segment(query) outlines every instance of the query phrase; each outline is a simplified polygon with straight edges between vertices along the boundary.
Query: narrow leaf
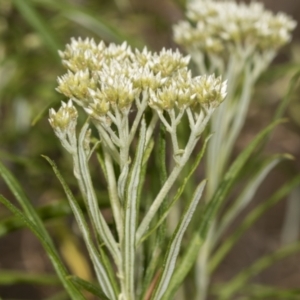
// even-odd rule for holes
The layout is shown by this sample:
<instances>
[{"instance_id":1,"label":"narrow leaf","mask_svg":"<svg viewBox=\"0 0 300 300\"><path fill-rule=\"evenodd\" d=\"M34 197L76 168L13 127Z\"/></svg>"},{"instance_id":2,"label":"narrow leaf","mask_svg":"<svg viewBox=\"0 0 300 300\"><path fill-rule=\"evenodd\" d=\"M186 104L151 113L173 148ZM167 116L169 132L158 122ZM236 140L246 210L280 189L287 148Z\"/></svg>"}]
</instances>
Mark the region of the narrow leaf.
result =
<instances>
[{"instance_id":1,"label":"narrow leaf","mask_svg":"<svg viewBox=\"0 0 300 300\"><path fill-rule=\"evenodd\" d=\"M159 170L158 175L161 186L162 186L167 179L168 175L167 176L166 157L166 132L165 128L161 123L160 125L160 129L158 141L157 150L157 156L156 154L157 160L157 165Z\"/></svg>"},{"instance_id":2,"label":"narrow leaf","mask_svg":"<svg viewBox=\"0 0 300 300\"><path fill-rule=\"evenodd\" d=\"M280 162L284 159L291 159L291 155L274 155L263 162L260 167L258 167L255 174L251 178L239 196L236 200L228 209L217 226L216 232L214 234L213 238L215 244L221 236L235 218L251 201L257 190L263 181L272 169Z\"/></svg>"},{"instance_id":3,"label":"narrow leaf","mask_svg":"<svg viewBox=\"0 0 300 300\"><path fill-rule=\"evenodd\" d=\"M160 129L158 141L157 154L154 156L158 159L156 163L158 168L159 186L161 189L168 177L167 173L166 160L166 132L165 128L162 123L161 125L160 123ZM162 222L162 223L159 228L158 232L156 236L157 240L158 245L159 244L165 239L166 233L166 222ZM167 196L166 198L163 202L158 211L158 218L160 218L167 209L168 207L168 203Z\"/></svg>"},{"instance_id":4,"label":"narrow leaf","mask_svg":"<svg viewBox=\"0 0 300 300\"><path fill-rule=\"evenodd\" d=\"M21 206L24 212L28 219L30 219L39 229L42 233L45 239L47 239L49 243L53 244L49 235L36 211L32 205L31 202L18 182L11 172L4 166L0 160L0 174L18 202Z\"/></svg>"},{"instance_id":5,"label":"narrow leaf","mask_svg":"<svg viewBox=\"0 0 300 300\"><path fill-rule=\"evenodd\" d=\"M143 188L143 184L145 180L147 173L147 164L150 156L154 147L154 140L152 139L151 138L145 148L144 153L141 172L140 177L140 182L138 192L137 201L137 220L139 219L139 215L140 202Z\"/></svg>"},{"instance_id":6,"label":"narrow leaf","mask_svg":"<svg viewBox=\"0 0 300 300\"><path fill-rule=\"evenodd\" d=\"M179 252L183 236L192 217L196 209L198 203L202 195L202 193L206 183L206 180L200 183L197 187L195 191L193 196L189 202L185 211L175 231L171 240L166 254L165 259L163 266L163 271L160 279L158 283L158 286L154 295L153 300L160 300L167 288L174 270L176 262Z\"/></svg>"},{"instance_id":7,"label":"narrow leaf","mask_svg":"<svg viewBox=\"0 0 300 300\"><path fill-rule=\"evenodd\" d=\"M273 118L273 123L281 118L282 118L292 98L295 94L296 90L297 89L299 85L300 75L300 70L298 70L291 79L286 93L278 108L277 108ZM261 148L262 150L267 142L268 142L272 135L272 131L271 130L265 139L264 143L262 143Z\"/></svg>"},{"instance_id":8,"label":"narrow leaf","mask_svg":"<svg viewBox=\"0 0 300 300\"><path fill-rule=\"evenodd\" d=\"M283 117L284 112L285 112L288 105L292 97L295 93L295 91L298 86L300 78L300 70L298 70L293 76L290 81L288 89L284 97L283 102L282 100L279 107L278 107L274 116L274 120L277 120Z\"/></svg>"},{"instance_id":9,"label":"narrow leaf","mask_svg":"<svg viewBox=\"0 0 300 300\"><path fill-rule=\"evenodd\" d=\"M69 300L68 294L64 291L60 291L62 292L59 292L51 296L44 299L42 300ZM1 300L1 297L0 299Z\"/></svg>"},{"instance_id":10,"label":"narrow leaf","mask_svg":"<svg viewBox=\"0 0 300 300\"><path fill-rule=\"evenodd\" d=\"M292 190L290 194L288 195L287 200L284 219L282 226L281 233L281 244L283 245L295 242L299 239L300 227L300 200L299 202L300 196L300 184L299 186Z\"/></svg>"},{"instance_id":11,"label":"narrow leaf","mask_svg":"<svg viewBox=\"0 0 300 300\"><path fill-rule=\"evenodd\" d=\"M276 251L261 258L255 262L248 268L245 269L238 274L222 288L220 295L220 299L225 300L229 299L233 299L234 294L236 294L250 279L277 262L283 259L300 251L300 242L297 242L290 245L283 247Z\"/></svg>"},{"instance_id":12,"label":"narrow leaf","mask_svg":"<svg viewBox=\"0 0 300 300\"><path fill-rule=\"evenodd\" d=\"M47 104L43 106L43 108L37 113L35 115L32 121L31 122L31 126L35 126L48 112L49 108L53 107L57 102L57 100L52 100L54 101L47 102ZM56 53L57 51L58 47L57 49L56 47Z\"/></svg>"},{"instance_id":13,"label":"narrow leaf","mask_svg":"<svg viewBox=\"0 0 300 300\"><path fill-rule=\"evenodd\" d=\"M25 284L46 285L61 285L61 283L57 276L53 275L45 274L31 274L27 272L16 271L10 270L1 270L0 273L0 285L11 285L20 283Z\"/></svg>"},{"instance_id":14,"label":"narrow leaf","mask_svg":"<svg viewBox=\"0 0 300 300\"><path fill-rule=\"evenodd\" d=\"M180 263L176 269L165 294L163 298L164 300L171 299L178 288L192 267L197 258L199 251L205 240L211 223L215 216L221 204L225 199L231 187L251 155L257 147L264 139L267 134L277 125L283 121L279 120L271 124L258 134L255 138L241 154L237 158L226 173L215 193L206 206L201 219L199 228L192 238L186 250Z\"/></svg>"},{"instance_id":15,"label":"narrow leaf","mask_svg":"<svg viewBox=\"0 0 300 300\"><path fill-rule=\"evenodd\" d=\"M57 49L60 49L60 44L56 37L55 33L52 30L36 11L32 5L30 1L17 0L13 0L13 2L16 7L24 18L39 34L42 40L43 40L50 50L55 58L59 59L57 52Z\"/></svg>"},{"instance_id":16,"label":"narrow leaf","mask_svg":"<svg viewBox=\"0 0 300 300\"><path fill-rule=\"evenodd\" d=\"M239 174L243 167L246 163L251 155L261 142L263 142L268 133L274 129L274 127L283 122L282 120L277 120L268 126L255 137L255 138L248 146L238 157L234 162L226 174L225 173L224 179L220 184L212 198L209 202L202 217L199 230L200 235L205 239L211 222L221 204L227 196L229 191Z\"/></svg>"},{"instance_id":17,"label":"narrow leaf","mask_svg":"<svg viewBox=\"0 0 300 300\"><path fill-rule=\"evenodd\" d=\"M105 178L107 182L107 174L104 161L103 157L98 151L96 155L97 157L97 159L102 170Z\"/></svg>"},{"instance_id":18,"label":"narrow leaf","mask_svg":"<svg viewBox=\"0 0 300 300\"><path fill-rule=\"evenodd\" d=\"M80 208L76 200L67 184L58 169L54 162L50 158L43 156L49 163L52 167L65 192L68 199L76 220L83 236L85 242L95 269L98 280L101 287L107 296L114 300L116 299L114 287L110 279L104 266L101 261L101 259L93 243L91 235L89 231L88 225Z\"/></svg>"},{"instance_id":19,"label":"narrow leaf","mask_svg":"<svg viewBox=\"0 0 300 300\"><path fill-rule=\"evenodd\" d=\"M273 206L279 202L280 200L284 199L285 196L289 194L291 190L295 188L300 182L300 175L289 182L285 184L269 198L263 202L250 212L241 224L232 235L225 240L225 241L218 249L211 259L209 266L209 270L213 271L225 257L226 255L231 249L234 245L245 232L247 230L253 225L255 221L259 218Z\"/></svg>"},{"instance_id":20,"label":"narrow leaf","mask_svg":"<svg viewBox=\"0 0 300 300\"><path fill-rule=\"evenodd\" d=\"M100 287L95 284L92 283L84 280L76 276L71 276L70 279L77 287L85 290L89 292L98 297L99 297L100 300L110 300L103 292L100 288Z\"/></svg>"},{"instance_id":21,"label":"narrow leaf","mask_svg":"<svg viewBox=\"0 0 300 300\"><path fill-rule=\"evenodd\" d=\"M299 300L300 296L300 289L283 289L281 288L262 285L252 284L253 285L248 285L244 288L242 290L243 294L248 296L249 298L247 299L251 300L255 299L256 300L263 299L261 300L269 299L276 300L274 299L281 300Z\"/></svg>"},{"instance_id":22,"label":"narrow leaf","mask_svg":"<svg viewBox=\"0 0 300 300\"><path fill-rule=\"evenodd\" d=\"M103 216L99 210L98 200L96 195L88 165L88 158L85 151L85 139L87 131L89 127L89 118L86 122L80 132L78 141L77 154L77 159L79 164L78 169L78 174L79 176L78 181L79 185L82 185L82 194L86 201L86 206L90 216L92 224L101 238L104 242L107 248L113 256L117 264L120 262L121 256L118 246L114 237L106 221Z\"/></svg>"},{"instance_id":23,"label":"narrow leaf","mask_svg":"<svg viewBox=\"0 0 300 300\"><path fill-rule=\"evenodd\" d=\"M38 216L44 223L50 220L57 219L71 215L72 211L67 201L65 200L61 200L57 201L53 199L52 203L36 208L36 212ZM0 222L0 238L5 235L9 233L25 227L24 223L20 220L13 216L9 216L11 217L3 218ZM107 208L109 204L106 200L107 197L106 193L101 194L101 198L105 200L99 204L100 208ZM83 212L86 212L86 209L82 201L77 202L80 206Z\"/></svg>"},{"instance_id":24,"label":"narrow leaf","mask_svg":"<svg viewBox=\"0 0 300 300\"><path fill-rule=\"evenodd\" d=\"M140 135L135 157L134 161L128 176L128 180L126 186L126 196L124 206L124 230L123 234L124 236L123 253L123 257L124 279L126 288L125 295L129 298L134 298L134 276L135 244L136 225L137 209L137 202L138 192L141 176L142 163L145 149L146 133L146 124L145 119L142 119L140 129Z\"/></svg>"},{"instance_id":25,"label":"narrow leaf","mask_svg":"<svg viewBox=\"0 0 300 300\"><path fill-rule=\"evenodd\" d=\"M169 212L177 200L179 199L183 192L185 188L187 183L191 177L194 173L200 163L203 156L205 152L207 144L211 136L210 134L205 140L201 150L198 154L193 164L190 168L190 172L188 173L187 177L185 177L182 183L178 189L172 201L162 213L160 218L155 223L152 228L150 228L147 232L140 240L141 241L137 241L137 245L138 245L146 239L154 232L155 232L165 219L168 216Z\"/></svg>"},{"instance_id":26,"label":"narrow leaf","mask_svg":"<svg viewBox=\"0 0 300 300\"><path fill-rule=\"evenodd\" d=\"M50 0L30 0L34 3L43 5L56 10L60 12L64 17L85 28L89 30L95 34L103 39L114 42L122 42L125 40L129 42L133 46L141 46L141 42L129 35L123 30L119 27L114 25L111 20L107 20L104 16L97 13L92 12L81 5L68 4L67 2L61 2Z\"/></svg>"},{"instance_id":27,"label":"narrow leaf","mask_svg":"<svg viewBox=\"0 0 300 300\"><path fill-rule=\"evenodd\" d=\"M67 280L67 276L69 276L65 267L58 256L56 251L53 250L52 244L49 244L49 241L45 238L43 234L35 224L28 218L16 207L8 200L1 195L0 196L0 202L6 206L11 212L25 223L34 234L35 234L42 244L54 267L64 287L71 297L72 299L77 300L85 300L85 299L80 292L71 282Z\"/></svg>"}]
</instances>

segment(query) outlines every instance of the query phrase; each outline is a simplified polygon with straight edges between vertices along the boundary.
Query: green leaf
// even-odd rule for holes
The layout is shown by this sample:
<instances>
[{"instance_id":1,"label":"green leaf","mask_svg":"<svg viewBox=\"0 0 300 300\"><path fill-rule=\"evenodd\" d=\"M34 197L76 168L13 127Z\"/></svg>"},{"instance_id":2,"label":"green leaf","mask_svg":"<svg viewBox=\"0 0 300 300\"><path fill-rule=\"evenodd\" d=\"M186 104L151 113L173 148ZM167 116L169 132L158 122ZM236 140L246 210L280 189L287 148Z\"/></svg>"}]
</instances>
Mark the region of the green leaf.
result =
<instances>
[{"instance_id":1,"label":"green leaf","mask_svg":"<svg viewBox=\"0 0 300 300\"><path fill-rule=\"evenodd\" d=\"M221 220L216 227L217 227L213 237L215 244L221 236L225 231L231 223L239 214L251 201L257 190L265 178L274 167L280 162L284 159L292 159L291 155L284 154L282 155L274 155L266 160L255 170L255 174L251 175L251 177L242 191L234 202L226 211L225 215L223 216Z\"/></svg>"},{"instance_id":2,"label":"green leaf","mask_svg":"<svg viewBox=\"0 0 300 300\"><path fill-rule=\"evenodd\" d=\"M277 120L271 124L258 134L252 142L248 146L238 157L234 162L226 173L223 180L222 180L215 193L206 206L201 218L199 227L190 241L180 263L176 269L165 294L163 298L164 300L171 299L174 294L196 261L199 251L205 240L211 223L214 219L219 207L226 198L233 184L239 175L240 171L241 171L251 155L258 146L275 126L282 122L282 120Z\"/></svg>"},{"instance_id":3,"label":"green leaf","mask_svg":"<svg viewBox=\"0 0 300 300\"><path fill-rule=\"evenodd\" d=\"M103 157L98 151L96 155L97 157L97 159L102 170L105 178L107 182L107 174L104 161Z\"/></svg>"},{"instance_id":4,"label":"green leaf","mask_svg":"<svg viewBox=\"0 0 300 300\"><path fill-rule=\"evenodd\" d=\"M87 9L83 5L79 5L69 4L67 2L48 0L30 0L34 3L49 7L58 11L66 18L83 27L89 30L98 36L105 40L112 42L119 42L127 41L133 46L142 46L140 41L130 36L121 28L112 24L111 20L107 20L103 15L98 12L95 13Z\"/></svg>"},{"instance_id":5,"label":"green leaf","mask_svg":"<svg viewBox=\"0 0 300 300\"><path fill-rule=\"evenodd\" d=\"M209 229L209 227L221 204L225 199L232 186L239 174L243 167L246 163L254 151L267 135L277 124L284 122L281 120L277 120L268 126L255 137L255 138L247 147L238 157L234 162L226 174L221 182L212 198L207 205L204 213L202 217L199 229L199 233L202 238L205 239Z\"/></svg>"},{"instance_id":6,"label":"green leaf","mask_svg":"<svg viewBox=\"0 0 300 300\"><path fill-rule=\"evenodd\" d=\"M69 275L65 267L62 263L57 253L54 249L52 244L49 243L48 239L45 239L43 233L37 225L33 223L33 221L28 218L15 206L8 200L1 195L0 196L0 202L6 206L11 212L25 223L34 234L35 234L42 244L54 267L64 287L69 294L72 299L77 300L86 300L80 292L67 278Z\"/></svg>"},{"instance_id":7,"label":"green leaf","mask_svg":"<svg viewBox=\"0 0 300 300\"><path fill-rule=\"evenodd\" d=\"M67 201L65 200L61 200L57 201L53 199L51 203L37 208L36 212L39 217L44 223L53 219L57 219L71 215L72 211ZM11 232L22 229L25 225L22 221L17 218L13 216L5 218L0 221L0 238ZM108 202L99 203L100 208L107 208L109 204ZM86 209L82 201L77 202L80 206L83 212L86 212ZM100 195L102 199L107 198L106 192Z\"/></svg>"},{"instance_id":8,"label":"green leaf","mask_svg":"<svg viewBox=\"0 0 300 300\"><path fill-rule=\"evenodd\" d=\"M145 119L142 119L140 127L140 135L135 157L130 171L127 179L125 192L126 196L124 204L124 231L123 233L124 239L122 247L123 263L125 287L126 287L125 294L128 299L134 297L134 274L135 246L135 242L137 210L137 202L138 192L141 176L141 172L143 159L144 155L146 138L146 124Z\"/></svg>"},{"instance_id":9,"label":"green leaf","mask_svg":"<svg viewBox=\"0 0 300 300\"><path fill-rule=\"evenodd\" d=\"M294 95L295 91L298 86L300 77L300 70L298 70L291 79L290 82L287 92L283 100L284 101L281 101L280 105L276 111L275 115L274 116L274 120L276 120L282 117L290 101L292 96Z\"/></svg>"},{"instance_id":10,"label":"green leaf","mask_svg":"<svg viewBox=\"0 0 300 300\"><path fill-rule=\"evenodd\" d=\"M147 164L150 156L154 147L154 143L155 144L153 139L150 139L148 143L145 148L144 153L140 178L140 182L139 186L137 200L138 198L137 209L137 220L139 219L139 215L140 202L143 189L143 185L147 174Z\"/></svg>"},{"instance_id":11,"label":"green leaf","mask_svg":"<svg viewBox=\"0 0 300 300\"><path fill-rule=\"evenodd\" d=\"M31 3L31 1L17 0L13 0L13 2L16 7L27 22L39 33L41 38L48 47L49 49L52 53L55 58L59 59L57 52L57 50L61 48L59 41L58 41L54 32L40 16L33 7Z\"/></svg>"},{"instance_id":12,"label":"green leaf","mask_svg":"<svg viewBox=\"0 0 300 300\"><path fill-rule=\"evenodd\" d=\"M71 276L70 279L77 287L85 290L89 292L98 297L102 300L110 300L103 292L100 288L100 287L95 284L92 283L84 280L76 276Z\"/></svg>"},{"instance_id":13,"label":"green leaf","mask_svg":"<svg viewBox=\"0 0 300 300\"><path fill-rule=\"evenodd\" d=\"M149 299L149 297L147 293L149 293L149 289L152 293L151 287L152 289L152 285L151 283L152 279L154 282L155 278L154 275L157 270L157 266L158 264L161 260L161 252L162 254L161 247L160 247L157 242L156 245L152 248L150 249L154 249L150 252L151 254L151 261L150 259L148 264L147 262L147 266L145 269L145 273L142 284L141 290L141 294L140 299ZM156 274L159 275L158 271Z\"/></svg>"},{"instance_id":14,"label":"green leaf","mask_svg":"<svg viewBox=\"0 0 300 300\"><path fill-rule=\"evenodd\" d=\"M300 175L289 182L285 184L269 198L263 202L251 211L244 220L241 224L232 235L228 237L225 241L218 249L211 259L209 265L209 270L212 271L217 267L241 236L253 225L255 221L259 218L273 206L281 200L293 189L300 183Z\"/></svg>"},{"instance_id":15,"label":"green leaf","mask_svg":"<svg viewBox=\"0 0 300 300\"><path fill-rule=\"evenodd\" d=\"M99 283L105 294L113 300L117 299L116 298L114 285L111 281L111 279L108 275L103 263L101 262L101 258L94 245L89 229L88 225L85 219L81 209L67 184L58 169L54 162L50 158L43 156L49 163L53 167L54 172L61 184L69 201L70 205L82 234L94 267Z\"/></svg>"},{"instance_id":16,"label":"green leaf","mask_svg":"<svg viewBox=\"0 0 300 300\"><path fill-rule=\"evenodd\" d=\"M273 118L273 122L278 120L283 117L284 114L290 102L290 101L295 94L296 89L298 88L300 77L300 70L298 70L291 79L286 93L284 97L276 111ZM261 146L261 149L263 149L265 145L269 140L271 137L272 131L270 131L264 142Z\"/></svg>"},{"instance_id":17,"label":"green leaf","mask_svg":"<svg viewBox=\"0 0 300 300\"><path fill-rule=\"evenodd\" d=\"M37 208L36 212L43 222L49 220L58 218L70 215L72 212L67 202L65 201L54 201L54 202L48 205L42 206L44 207ZM0 221L0 237L4 236L9 233L22 228L25 226L23 222L19 219L13 216L12 217L8 217Z\"/></svg>"},{"instance_id":18,"label":"green leaf","mask_svg":"<svg viewBox=\"0 0 300 300\"><path fill-rule=\"evenodd\" d=\"M273 300L277 299L278 300L299 300L300 296L300 289L281 289L281 288L262 285L252 284L253 285L248 285L243 288L242 291L243 295L245 295L249 296L248 300L260 300L258 299L267 300L265 299Z\"/></svg>"},{"instance_id":19,"label":"green leaf","mask_svg":"<svg viewBox=\"0 0 300 300\"><path fill-rule=\"evenodd\" d=\"M287 62L289 63L278 64L280 65L275 64L271 66L266 70L264 72L259 78L258 80L258 84L265 84L269 86L275 81L281 79L287 75L298 70L299 70L299 64L295 64L295 62Z\"/></svg>"},{"instance_id":20,"label":"green leaf","mask_svg":"<svg viewBox=\"0 0 300 300\"><path fill-rule=\"evenodd\" d=\"M37 227L49 244L51 244L54 250L54 245L44 225L33 206L32 206L31 202L18 182L11 172L4 166L0 160L0 173L10 190L13 194L18 202L21 206L25 214L30 221Z\"/></svg>"},{"instance_id":21,"label":"green leaf","mask_svg":"<svg viewBox=\"0 0 300 300\"><path fill-rule=\"evenodd\" d=\"M161 186L162 186L167 179L168 175L167 176L166 157L166 130L162 123L161 125L160 123L160 128L158 141L157 146L157 156L156 154L157 160L157 165L159 170L158 175Z\"/></svg>"},{"instance_id":22,"label":"green leaf","mask_svg":"<svg viewBox=\"0 0 300 300\"><path fill-rule=\"evenodd\" d=\"M78 161L78 182L80 187L82 185L81 192L86 201L86 206L89 213L89 217L91 218L91 223L96 231L99 235L112 255L117 264L121 259L121 255L116 241L106 221L103 216L99 210L98 200L96 195L88 165L88 158L85 151L85 140L87 131L89 127L89 118L86 122L80 132L78 141L77 154L75 159ZM67 184L64 182L65 186Z\"/></svg>"},{"instance_id":23,"label":"green leaf","mask_svg":"<svg viewBox=\"0 0 300 300\"><path fill-rule=\"evenodd\" d=\"M166 237L165 228L165 224L160 226L159 230L156 235L153 239L149 239L146 244L143 245L144 254L144 265L146 265L144 276L141 276L141 294L140 298L143 299L145 298L152 281L155 272L156 272L158 263L161 261L161 254L163 243ZM155 173L151 173L152 177L157 178L157 185L161 188L167 179L166 156L166 144L165 127L160 123L158 141L154 144L156 144L155 152L156 164L158 171L158 177L156 168L151 168L149 169ZM158 217L164 212L167 206L167 202L166 199L165 199L158 211ZM154 143L152 138L151 142L152 141ZM142 169L142 173L144 172Z\"/></svg>"},{"instance_id":24,"label":"green leaf","mask_svg":"<svg viewBox=\"0 0 300 300\"><path fill-rule=\"evenodd\" d=\"M160 218L155 223L152 228L150 228L147 232L140 240L141 241L137 241L137 246L141 243L151 235L160 226L167 216L168 216L169 212L177 200L179 199L183 192L185 188L187 183L191 177L194 173L200 163L203 156L205 152L207 144L211 136L210 134L205 140L201 150L198 154L193 164L190 168L190 170L187 176L187 177L184 178L183 182L178 189L172 201L166 208L162 213Z\"/></svg>"},{"instance_id":25,"label":"green leaf","mask_svg":"<svg viewBox=\"0 0 300 300\"><path fill-rule=\"evenodd\" d=\"M45 299L43 300L69 300L68 294L64 291L60 291L62 292L59 292L49 297L48 297Z\"/></svg>"},{"instance_id":26,"label":"green leaf","mask_svg":"<svg viewBox=\"0 0 300 300\"><path fill-rule=\"evenodd\" d=\"M176 262L179 252L183 236L192 217L196 209L198 203L202 195L202 193L206 183L206 179L197 186L193 196L189 202L186 208L172 237L167 251L165 257L162 274L158 283L158 285L154 295L153 300L160 300L167 288L174 270Z\"/></svg>"},{"instance_id":27,"label":"green leaf","mask_svg":"<svg viewBox=\"0 0 300 300\"><path fill-rule=\"evenodd\" d=\"M10 270L1 270L0 273L0 285L11 285L20 283L24 284L45 285L61 285L61 283L57 276L53 275L45 274L31 274L27 272L16 271Z\"/></svg>"},{"instance_id":28,"label":"green leaf","mask_svg":"<svg viewBox=\"0 0 300 300\"><path fill-rule=\"evenodd\" d=\"M300 217L300 185L291 191L291 192L286 198L286 204L285 208L284 219L281 230L280 237L281 235L281 245L285 245L296 241L299 239L300 229L300 220L299 215Z\"/></svg>"},{"instance_id":29,"label":"green leaf","mask_svg":"<svg viewBox=\"0 0 300 300\"><path fill-rule=\"evenodd\" d=\"M220 299L225 300L229 299L233 299L234 294L236 294L250 279L269 267L278 261L283 259L300 251L300 242L297 242L284 247L283 247L276 251L261 258L255 262L249 267L245 269L235 276L231 281L227 282L225 286L220 290Z\"/></svg>"},{"instance_id":30,"label":"green leaf","mask_svg":"<svg viewBox=\"0 0 300 300\"><path fill-rule=\"evenodd\" d=\"M47 102L47 104L43 106L43 108L36 114L35 115L35 116L31 122L31 126L35 126L46 114L47 113L48 113L49 108L53 107L57 102L57 100L52 100L54 101ZM57 47L56 49L58 49Z\"/></svg>"},{"instance_id":31,"label":"green leaf","mask_svg":"<svg viewBox=\"0 0 300 300\"><path fill-rule=\"evenodd\" d=\"M168 178L166 163L166 133L165 126L162 125L164 124L160 124L160 129L157 148L157 152L155 156L157 159L158 174L159 184L160 190ZM157 235L156 234L157 239L157 243L161 243L165 239L166 233L166 222L162 222L162 223L159 228ZM168 204L167 197L163 202L158 211L158 218L160 218L167 209L168 208Z\"/></svg>"}]
</instances>

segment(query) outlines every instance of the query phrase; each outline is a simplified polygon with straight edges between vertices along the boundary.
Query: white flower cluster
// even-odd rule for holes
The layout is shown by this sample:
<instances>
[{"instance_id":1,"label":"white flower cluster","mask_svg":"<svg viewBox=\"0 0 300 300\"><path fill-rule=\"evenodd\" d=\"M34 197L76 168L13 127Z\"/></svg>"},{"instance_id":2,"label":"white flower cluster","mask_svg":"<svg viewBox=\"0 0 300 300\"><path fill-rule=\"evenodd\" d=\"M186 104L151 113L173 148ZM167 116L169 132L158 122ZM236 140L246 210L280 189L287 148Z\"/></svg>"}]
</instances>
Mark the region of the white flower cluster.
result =
<instances>
[{"instance_id":1,"label":"white flower cluster","mask_svg":"<svg viewBox=\"0 0 300 300\"><path fill-rule=\"evenodd\" d=\"M198 110L205 106L218 106L226 96L226 84L219 79L212 76L197 77L193 78L187 67L190 57L184 57L177 51L163 49L160 53L153 53L145 48L141 51L131 49L125 42L121 45L111 44L107 46L102 42L97 45L93 39L79 39L72 39L70 44L66 46L66 50L60 53L64 66L68 69L67 73L58 79L58 91L84 108L94 119L107 118L109 113L115 114L116 109L124 113L128 112L134 102L139 101L144 93L148 94L148 103L153 109L164 110L176 108L180 110L190 107Z\"/></svg>"},{"instance_id":2,"label":"white flower cluster","mask_svg":"<svg viewBox=\"0 0 300 300\"><path fill-rule=\"evenodd\" d=\"M73 105L72 101L71 100L67 102L69 103L62 102L62 106L60 108L56 113L52 107L49 111L49 122L52 127L53 127L56 134L60 139L64 139L66 135L70 132L73 132L76 126L78 115L76 108Z\"/></svg>"},{"instance_id":3,"label":"white flower cluster","mask_svg":"<svg viewBox=\"0 0 300 300\"><path fill-rule=\"evenodd\" d=\"M189 48L192 48L213 53L229 52L237 48L252 48L261 51L272 49L276 49L285 44L291 39L291 32L296 26L296 22L290 17L283 13L279 13L275 14L265 9L262 3L252 2L250 4L238 3L234 1L224 1L220 2L210 1L198 1L191 2L188 6L186 14L188 21L182 21L174 26L174 38L177 43Z\"/></svg>"}]
</instances>

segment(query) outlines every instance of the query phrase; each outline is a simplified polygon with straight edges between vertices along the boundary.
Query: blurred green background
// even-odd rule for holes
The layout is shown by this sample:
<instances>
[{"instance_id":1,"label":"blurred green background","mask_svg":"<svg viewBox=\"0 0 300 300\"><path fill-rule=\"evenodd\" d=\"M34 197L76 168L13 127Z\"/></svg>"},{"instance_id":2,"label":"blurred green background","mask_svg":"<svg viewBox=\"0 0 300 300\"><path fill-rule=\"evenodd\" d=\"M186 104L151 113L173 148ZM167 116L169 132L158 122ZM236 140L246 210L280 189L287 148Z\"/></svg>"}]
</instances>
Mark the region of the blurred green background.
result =
<instances>
[{"instance_id":1,"label":"blurred green background","mask_svg":"<svg viewBox=\"0 0 300 300\"><path fill-rule=\"evenodd\" d=\"M50 206L54 215L63 217L51 219L51 209L49 214L47 223L69 267L72 271L85 278L92 277L88 262L84 258L84 250L80 243L71 233L76 231L61 189L51 169L39 155L44 154L54 159L65 174L72 175L69 159L64 154L48 123L47 116L49 107L57 108L63 97L55 91L57 77L65 73L56 50L62 50L71 37L93 37L98 41L121 43L125 40L132 46L141 48L145 45L151 49L159 51L163 47L177 47L172 40L172 25L184 16L185 0L154 0L150 1L130 0L0 0L0 158L16 176L36 206ZM43 299L53 294L55 287L40 287L35 284L20 284L12 286L8 283L1 285L1 270L20 270L32 273L52 273L52 268L37 240L27 229L17 230L18 224L9 223L8 213L1 205L0 210L0 220L4 220L0 227L0 296L4 299ZM282 50L269 70L259 80L245 127L237 143L234 155L240 152L256 133L269 123L276 108L287 92L291 78L300 67L300 27L295 29L293 42ZM283 201L272 209L244 236L221 266L213 282L225 281L255 259L277 248L281 242L281 234L287 209L287 202ZM281 164L268 178L258 192L250 208L263 200L288 178L300 171L300 113L299 88L295 88L285 114L290 122L279 126L266 148L266 153L288 152L295 157L294 161ZM264 272L257 278L256 282L290 288L297 287L300 279L299 255L295 255ZM290 0L265 0L264 2L269 9L276 11L285 11L300 22L300 1ZM0 192L8 198L14 199L1 179ZM298 237L299 224L296 215L292 220L296 232L293 238ZM105 209L105 195L103 195L103 211L108 219L111 213ZM76 184L70 176L69 182L76 191ZM104 188L100 180L99 191Z\"/></svg>"}]
</instances>

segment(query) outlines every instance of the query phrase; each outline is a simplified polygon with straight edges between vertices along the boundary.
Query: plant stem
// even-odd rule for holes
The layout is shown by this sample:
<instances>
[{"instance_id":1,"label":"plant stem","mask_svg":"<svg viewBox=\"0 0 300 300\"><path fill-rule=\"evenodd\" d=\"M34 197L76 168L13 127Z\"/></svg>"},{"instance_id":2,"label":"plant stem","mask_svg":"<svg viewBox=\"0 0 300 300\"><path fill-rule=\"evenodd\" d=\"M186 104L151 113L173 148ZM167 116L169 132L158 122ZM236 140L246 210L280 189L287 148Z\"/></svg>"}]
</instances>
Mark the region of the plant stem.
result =
<instances>
[{"instance_id":1,"label":"plant stem","mask_svg":"<svg viewBox=\"0 0 300 300\"><path fill-rule=\"evenodd\" d=\"M81 132L79 137L78 148L78 156L79 166L80 184L84 190L85 195L87 200L87 208L98 233L110 251L114 258L117 264L121 264L121 255L116 242L107 224L99 210L98 202L92 182L89 171L87 162L87 158L84 149L84 140L85 134L88 128L88 124L85 124Z\"/></svg>"},{"instance_id":2,"label":"plant stem","mask_svg":"<svg viewBox=\"0 0 300 300\"><path fill-rule=\"evenodd\" d=\"M110 200L113 214L119 238L119 241L121 241L123 237L123 214L118 195L118 192L116 180L115 173L114 171L112 158L110 154L106 148L104 146L104 158L107 176L107 179L109 195Z\"/></svg>"},{"instance_id":3,"label":"plant stem","mask_svg":"<svg viewBox=\"0 0 300 300\"><path fill-rule=\"evenodd\" d=\"M140 240L147 230L154 216L168 193L176 180L181 171L185 165L191 154L196 144L200 137L200 135L203 131L213 111L214 110L207 109L205 118L203 119L200 115L194 127L191 127L191 132L189 140L181 157L179 158L167 180L156 197L149 209L147 214L146 214L139 227L136 234L136 242L138 245Z\"/></svg>"}]
</instances>

